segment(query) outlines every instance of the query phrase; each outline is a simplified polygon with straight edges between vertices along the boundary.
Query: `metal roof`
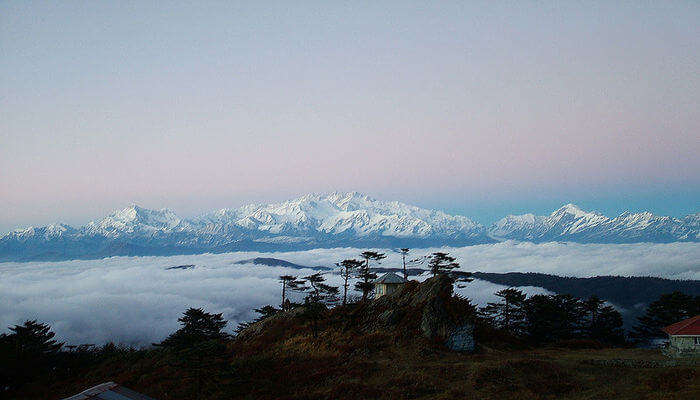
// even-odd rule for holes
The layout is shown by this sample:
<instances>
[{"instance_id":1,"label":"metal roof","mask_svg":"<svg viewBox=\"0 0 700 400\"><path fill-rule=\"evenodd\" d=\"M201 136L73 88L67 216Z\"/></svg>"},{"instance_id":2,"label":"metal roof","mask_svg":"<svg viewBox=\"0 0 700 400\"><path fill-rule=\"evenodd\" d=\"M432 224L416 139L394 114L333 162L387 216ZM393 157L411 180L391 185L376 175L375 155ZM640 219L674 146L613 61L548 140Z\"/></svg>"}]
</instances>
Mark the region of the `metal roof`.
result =
<instances>
[{"instance_id":1,"label":"metal roof","mask_svg":"<svg viewBox=\"0 0 700 400\"><path fill-rule=\"evenodd\" d=\"M94 399L107 400L156 400L152 398L136 392L113 382L106 382L88 389L76 395L63 399L64 400L90 400Z\"/></svg>"},{"instance_id":2,"label":"metal roof","mask_svg":"<svg viewBox=\"0 0 700 400\"><path fill-rule=\"evenodd\" d=\"M395 284L404 283L404 279L392 272L388 272L375 280L374 283Z\"/></svg>"},{"instance_id":3,"label":"metal roof","mask_svg":"<svg viewBox=\"0 0 700 400\"><path fill-rule=\"evenodd\" d=\"M684 320L663 328L663 331L672 336L681 335L686 335L695 336L700 335L700 315Z\"/></svg>"}]
</instances>

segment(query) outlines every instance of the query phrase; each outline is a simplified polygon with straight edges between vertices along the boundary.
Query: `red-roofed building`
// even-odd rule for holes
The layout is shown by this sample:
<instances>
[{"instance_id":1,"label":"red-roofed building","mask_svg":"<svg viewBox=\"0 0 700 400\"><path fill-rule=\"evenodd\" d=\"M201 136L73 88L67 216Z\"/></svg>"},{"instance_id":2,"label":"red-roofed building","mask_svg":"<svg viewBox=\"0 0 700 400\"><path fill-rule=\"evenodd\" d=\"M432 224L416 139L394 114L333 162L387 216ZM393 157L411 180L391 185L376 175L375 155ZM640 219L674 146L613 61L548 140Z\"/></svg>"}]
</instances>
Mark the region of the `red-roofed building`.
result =
<instances>
[{"instance_id":1,"label":"red-roofed building","mask_svg":"<svg viewBox=\"0 0 700 400\"><path fill-rule=\"evenodd\" d=\"M681 321L663 328L663 331L669 335L669 340L668 351L673 355L700 355L700 315Z\"/></svg>"}]
</instances>

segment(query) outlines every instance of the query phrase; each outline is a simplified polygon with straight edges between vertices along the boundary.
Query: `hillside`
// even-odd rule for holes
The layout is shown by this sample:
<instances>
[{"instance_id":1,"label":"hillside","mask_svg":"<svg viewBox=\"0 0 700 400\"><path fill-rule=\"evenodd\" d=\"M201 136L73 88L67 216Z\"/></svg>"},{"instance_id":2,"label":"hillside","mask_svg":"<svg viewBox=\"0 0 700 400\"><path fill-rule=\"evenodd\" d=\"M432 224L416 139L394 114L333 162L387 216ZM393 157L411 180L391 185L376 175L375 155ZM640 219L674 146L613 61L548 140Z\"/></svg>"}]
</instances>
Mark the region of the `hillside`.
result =
<instances>
[{"instance_id":1,"label":"hillside","mask_svg":"<svg viewBox=\"0 0 700 400\"><path fill-rule=\"evenodd\" d=\"M582 341L562 343L555 347L533 347L479 323L472 325L469 302L452 295L452 283L448 280L436 277L421 284L412 282L399 291L377 300L324 310L313 321L303 307L276 313L246 327L234 338L202 343L187 348L138 350L110 347L98 353L75 353L70 368L45 376L33 376L34 382L8 397L15 399L58 399L104 381L115 381L158 399L184 400L197 399L453 399L475 398L486 399L581 399L604 398L629 399L695 399L700 392L697 363L665 360L658 351L620 348L601 348L600 344ZM470 326L474 327L475 351L455 351L454 333L470 337Z\"/></svg>"}]
</instances>

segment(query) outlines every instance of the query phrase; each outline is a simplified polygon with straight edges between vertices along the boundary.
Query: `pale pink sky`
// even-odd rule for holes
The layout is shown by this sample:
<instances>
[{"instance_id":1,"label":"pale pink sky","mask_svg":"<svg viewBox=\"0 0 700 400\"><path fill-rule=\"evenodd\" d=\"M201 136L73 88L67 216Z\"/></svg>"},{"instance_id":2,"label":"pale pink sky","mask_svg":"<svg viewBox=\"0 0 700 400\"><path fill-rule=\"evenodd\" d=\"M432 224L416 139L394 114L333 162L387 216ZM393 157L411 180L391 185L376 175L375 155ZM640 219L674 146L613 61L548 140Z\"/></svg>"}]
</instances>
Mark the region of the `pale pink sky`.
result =
<instances>
[{"instance_id":1,"label":"pale pink sky","mask_svg":"<svg viewBox=\"0 0 700 400\"><path fill-rule=\"evenodd\" d=\"M231 2L162 3L156 2L60 2L56 4L29 1L0 4L0 218L0 232L21 226L61 221L78 224L134 202L150 208L170 207L185 215L256 201L275 201L311 191L358 190L378 197L460 212L482 221L508 212L549 210L565 200L613 212L629 208L676 214L696 212L700 193L700 23L700 3L694 1L551 3L438 2L429 4L403 2L373 4L322 2L235 5Z\"/></svg>"}]
</instances>

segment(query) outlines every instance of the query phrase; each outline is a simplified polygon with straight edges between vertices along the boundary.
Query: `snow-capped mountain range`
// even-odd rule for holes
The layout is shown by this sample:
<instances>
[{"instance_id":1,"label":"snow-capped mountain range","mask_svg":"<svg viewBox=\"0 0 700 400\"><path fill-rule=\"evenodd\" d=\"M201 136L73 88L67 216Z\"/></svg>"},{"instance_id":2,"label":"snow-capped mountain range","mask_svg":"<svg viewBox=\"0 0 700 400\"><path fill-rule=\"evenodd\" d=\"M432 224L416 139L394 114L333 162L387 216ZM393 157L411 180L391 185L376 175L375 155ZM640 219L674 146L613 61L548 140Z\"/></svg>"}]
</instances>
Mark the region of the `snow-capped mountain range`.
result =
<instances>
[{"instance_id":1,"label":"snow-capped mountain range","mask_svg":"<svg viewBox=\"0 0 700 400\"><path fill-rule=\"evenodd\" d=\"M499 240L508 239L537 242L562 241L585 243L622 243L645 242L699 241L700 213L692 214L681 219L664 216L657 216L648 212L636 213L626 212L612 219L599 213L584 211L572 204L567 204L547 216L536 216L532 214L510 215L493 224L489 230L489 236Z\"/></svg>"},{"instance_id":2,"label":"snow-capped mountain range","mask_svg":"<svg viewBox=\"0 0 700 400\"><path fill-rule=\"evenodd\" d=\"M0 261L51 260L82 258L96 258L120 255L164 255L235 251L277 251L350 246L383 248L404 247L460 246L489 243L501 240L521 240L537 242L558 241L609 243L700 241L700 214L692 214L682 219L657 216L649 213L625 214L612 218L593 212L586 212L571 204L565 205L548 216L522 215L505 217L488 228L465 217L417 207L398 202L380 201L356 192L306 195L289 201L265 205L249 205L233 209L223 209L194 218L182 218L170 209L150 210L134 205L77 228L62 223L13 231L0 238Z\"/></svg>"}]
</instances>

